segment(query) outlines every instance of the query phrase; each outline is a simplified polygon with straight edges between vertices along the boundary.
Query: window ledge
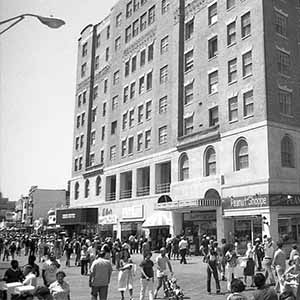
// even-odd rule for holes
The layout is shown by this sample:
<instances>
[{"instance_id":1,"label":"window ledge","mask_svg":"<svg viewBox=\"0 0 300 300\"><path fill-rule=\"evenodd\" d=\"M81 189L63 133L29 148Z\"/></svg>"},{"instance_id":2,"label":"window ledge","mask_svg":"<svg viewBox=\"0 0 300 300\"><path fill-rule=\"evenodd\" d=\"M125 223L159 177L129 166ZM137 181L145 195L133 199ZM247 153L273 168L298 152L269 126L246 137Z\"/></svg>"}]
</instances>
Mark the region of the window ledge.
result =
<instances>
[{"instance_id":1,"label":"window ledge","mask_svg":"<svg viewBox=\"0 0 300 300\"><path fill-rule=\"evenodd\" d=\"M277 32L276 33L277 36L286 40L288 40L288 37Z\"/></svg>"},{"instance_id":2,"label":"window ledge","mask_svg":"<svg viewBox=\"0 0 300 300\"><path fill-rule=\"evenodd\" d=\"M216 55L210 58L208 58L208 60L209 62L215 60L218 56L218 54L216 54Z\"/></svg>"},{"instance_id":3,"label":"window ledge","mask_svg":"<svg viewBox=\"0 0 300 300\"><path fill-rule=\"evenodd\" d=\"M287 79L291 79L291 76L280 72L278 72L280 76L281 76Z\"/></svg>"},{"instance_id":4,"label":"window ledge","mask_svg":"<svg viewBox=\"0 0 300 300\"><path fill-rule=\"evenodd\" d=\"M249 74L245 76L243 76L243 80L244 80L254 75L253 74L252 72L251 74Z\"/></svg>"},{"instance_id":5,"label":"window ledge","mask_svg":"<svg viewBox=\"0 0 300 300\"><path fill-rule=\"evenodd\" d=\"M234 42L228 45L227 43L227 48L229 48L237 44L237 42Z\"/></svg>"},{"instance_id":6,"label":"window ledge","mask_svg":"<svg viewBox=\"0 0 300 300\"><path fill-rule=\"evenodd\" d=\"M280 114L281 116L289 118L294 119L294 116L292 115L281 113Z\"/></svg>"},{"instance_id":7,"label":"window ledge","mask_svg":"<svg viewBox=\"0 0 300 300\"><path fill-rule=\"evenodd\" d=\"M187 42L192 40L193 39L193 35L192 34L189 38L185 38L186 43Z\"/></svg>"},{"instance_id":8,"label":"window ledge","mask_svg":"<svg viewBox=\"0 0 300 300\"><path fill-rule=\"evenodd\" d=\"M212 96L218 94L218 91L208 94L208 96Z\"/></svg>"},{"instance_id":9,"label":"window ledge","mask_svg":"<svg viewBox=\"0 0 300 300\"><path fill-rule=\"evenodd\" d=\"M188 70L185 70L184 73L185 75L193 71L194 67Z\"/></svg>"},{"instance_id":10,"label":"window ledge","mask_svg":"<svg viewBox=\"0 0 300 300\"><path fill-rule=\"evenodd\" d=\"M230 119L229 124L231 124L235 123L239 121L240 120L236 119L235 120L231 120Z\"/></svg>"},{"instance_id":11,"label":"window ledge","mask_svg":"<svg viewBox=\"0 0 300 300\"><path fill-rule=\"evenodd\" d=\"M145 120L148 121L149 121L153 118L150 117Z\"/></svg>"},{"instance_id":12,"label":"window ledge","mask_svg":"<svg viewBox=\"0 0 300 300\"><path fill-rule=\"evenodd\" d=\"M218 21L215 22L208 25L209 28L212 27L218 23Z\"/></svg>"},{"instance_id":13,"label":"window ledge","mask_svg":"<svg viewBox=\"0 0 300 300\"><path fill-rule=\"evenodd\" d=\"M238 82L236 81L238 80L233 80L235 81L228 82L229 87L230 86Z\"/></svg>"},{"instance_id":14,"label":"window ledge","mask_svg":"<svg viewBox=\"0 0 300 300\"><path fill-rule=\"evenodd\" d=\"M145 151L147 151L151 150L151 147L147 148L145 148Z\"/></svg>"},{"instance_id":15,"label":"window ledge","mask_svg":"<svg viewBox=\"0 0 300 300\"><path fill-rule=\"evenodd\" d=\"M244 116L244 119L248 119L254 117L254 114L250 114L252 115Z\"/></svg>"},{"instance_id":16,"label":"window ledge","mask_svg":"<svg viewBox=\"0 0 300 300\"><path fill-rule=\"evenodd\" d=\"M184 103L184 107L188 107L192 105L193 103L193 101L191 101L187 103Z\"/></svg>"},{"instance_id":17,"label":"window ledge","mask_svg":"<svg viewBox=\"0 0 300 300\"><path fill-rule=\"evenodd\" d=\"M243 40L245 40L251 36L251 33L241 38Z\"/></svg>"},{"instance_id":18,"label":"window ledge","mask_svg":"<svg viewBox=\"0 0 300 300\"><path fill-rule=\"evenodd\" d=\"M235 5L231 7L226 9L227 13L228 12L234 9L236 6Z\"/></svg>"},{"instance_id":19,"label":"window ledge","mask_svg":"<svg viewBox=\"0 0 300 300\"><path fill-rule=\"evenodd\" d=\"M128 156L129 157L133 156L133 153L129 153Z\"/></svg>"}]
</instances>

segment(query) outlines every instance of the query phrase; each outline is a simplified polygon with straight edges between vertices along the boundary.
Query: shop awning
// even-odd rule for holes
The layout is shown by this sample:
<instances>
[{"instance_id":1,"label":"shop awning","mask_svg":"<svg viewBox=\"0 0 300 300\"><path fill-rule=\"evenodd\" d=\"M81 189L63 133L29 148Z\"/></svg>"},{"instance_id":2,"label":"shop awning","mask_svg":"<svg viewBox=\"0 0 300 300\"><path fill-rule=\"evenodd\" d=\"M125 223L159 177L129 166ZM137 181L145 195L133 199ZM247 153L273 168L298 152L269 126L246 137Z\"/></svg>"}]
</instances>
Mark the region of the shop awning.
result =
<instances>
[{"instance_id":1,"label":"shop awning","mask_svg":"<svg viewBox=\"0 0 300 300\"><path fill-rule=\"evenodd\" d=\"M160 227L164 227L172 225L171 216L169 212L160 211L156 211L149 217L146 220L142 225L142 227L147 228Z\"/></svg>"}]
</instances>

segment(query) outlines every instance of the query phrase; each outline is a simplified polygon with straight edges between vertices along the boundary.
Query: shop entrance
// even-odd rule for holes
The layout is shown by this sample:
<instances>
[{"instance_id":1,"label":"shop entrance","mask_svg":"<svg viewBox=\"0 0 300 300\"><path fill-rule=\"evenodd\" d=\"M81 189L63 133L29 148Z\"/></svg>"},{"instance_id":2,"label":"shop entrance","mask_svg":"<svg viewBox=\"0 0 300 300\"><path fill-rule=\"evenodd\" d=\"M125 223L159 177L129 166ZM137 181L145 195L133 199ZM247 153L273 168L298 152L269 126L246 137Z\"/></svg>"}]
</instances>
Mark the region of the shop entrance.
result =
<instances>
[{"instance_id":1,"label":"shop entrance","mask_svg":"<svg viewBox=\"0 0 300 300\"><path fill-rule=\"evenodd\" d=\"M141 238L139 237L144 236L144 232L142 228L142 226L143 222L123 222L125 223L121 223L121 239L124 240L128 240L129 236L132 235L138 237L136 238Z\"/></svg>"},{"instance_id":2,"label":"shop entrance","mask_svg":"<svg viewBox=\"0 0 300 300\"><path fill-rule=\"evenodd\" d=\"M166 238L168 237L169 233L169 226L161 226L163 227L151 228L150 229L150 234L151 246L152 250L158 250L162 247L165 247L166 245Z\"/></svg>"}]
</instances>

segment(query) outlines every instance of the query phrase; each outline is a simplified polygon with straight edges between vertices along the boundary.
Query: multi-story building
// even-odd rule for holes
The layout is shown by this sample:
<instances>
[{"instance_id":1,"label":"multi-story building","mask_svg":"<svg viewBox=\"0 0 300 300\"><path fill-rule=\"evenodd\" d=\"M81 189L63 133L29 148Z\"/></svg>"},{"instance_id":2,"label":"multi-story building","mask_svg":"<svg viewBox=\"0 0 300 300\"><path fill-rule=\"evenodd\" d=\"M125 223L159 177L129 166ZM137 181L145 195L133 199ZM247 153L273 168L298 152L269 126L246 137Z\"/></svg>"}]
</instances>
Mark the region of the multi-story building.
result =
<instances>
[{"instance_id":1,"label":"multi-story building","mask_svg":"<svg viewBox=\"0 0 300 300\"><path fill-rule=\"evenodd\" d=\"M9 217L13 215L10 213L14 213L15 209L16 203L15 201L9 201L9 199L5 197L3 197L1 191L0 193L0 221L11 221L13 220Z\"/></svg>"},{"instance_id":2,"label":"multi-story building","mask_svg":"<svg viewBox=\"0 0 300 300\"><path fill-rule=\"evenodd\" d=\"M197 245L199 236L205 233L221 238L249 240L266 234L289 241L300 242L300 67L300 32L299 28L300 4L298 0L233 0L221 1L211 0L177 1L163 0L121 0L112 8L109 16L98 24L84 28L78 41L78 58L72 177L70 184L70 204L72 208L89 207L99 211L98 230L123 237L131 233L140 234L145 230L158 245L167 233L178 234L184 231Z\"/></svg>"}]
</instances>

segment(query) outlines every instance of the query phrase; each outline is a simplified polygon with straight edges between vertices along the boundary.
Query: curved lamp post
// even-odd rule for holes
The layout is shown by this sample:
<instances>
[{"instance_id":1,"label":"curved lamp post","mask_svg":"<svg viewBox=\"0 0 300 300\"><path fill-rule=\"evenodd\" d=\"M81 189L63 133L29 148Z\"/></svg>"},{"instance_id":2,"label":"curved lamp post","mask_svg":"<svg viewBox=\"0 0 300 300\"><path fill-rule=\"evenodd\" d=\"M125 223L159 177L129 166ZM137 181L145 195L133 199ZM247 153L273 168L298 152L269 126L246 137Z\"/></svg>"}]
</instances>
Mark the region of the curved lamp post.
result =
<instances>
[{"instance_id":1,"label":"curved lamp post","mask_svg":"<svg viewBox=\"0 0 300 300\"><path fill-rule=\"evenodd\" d=\"M20 22L26 17L34 17L38 19L41 23L51 28L55 29L60 27L64 25L65 23L65 21L61 19L49 17L46 17L33 14L23 14L18 16L2 21L0 21L0 25L13 21L15 21L6 28L4 30L0 31L0 35L7 31L14 26Z\"/></svg>"}]
</instances>

